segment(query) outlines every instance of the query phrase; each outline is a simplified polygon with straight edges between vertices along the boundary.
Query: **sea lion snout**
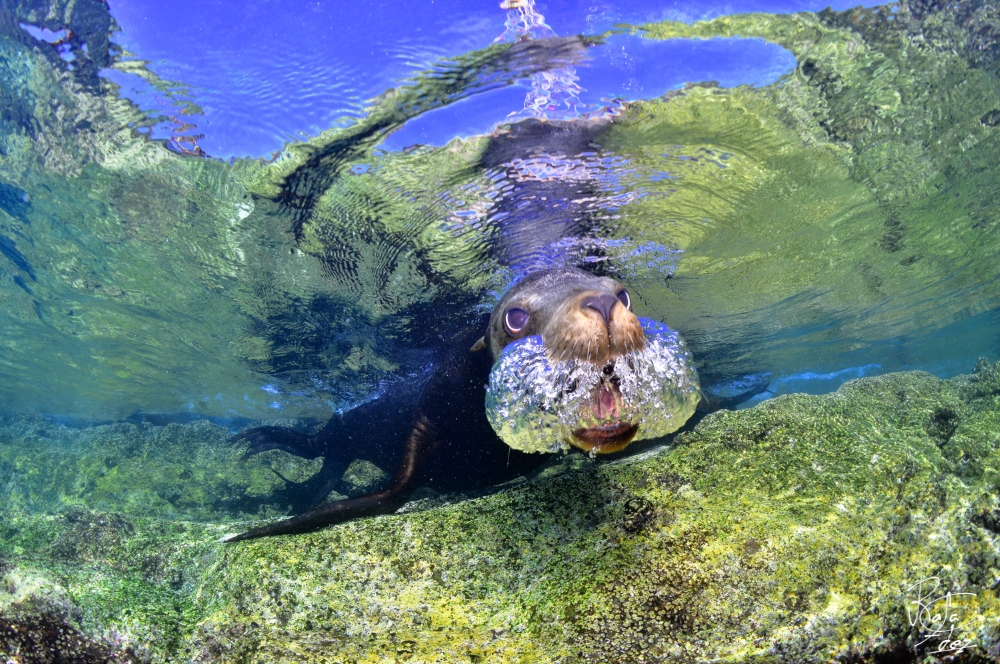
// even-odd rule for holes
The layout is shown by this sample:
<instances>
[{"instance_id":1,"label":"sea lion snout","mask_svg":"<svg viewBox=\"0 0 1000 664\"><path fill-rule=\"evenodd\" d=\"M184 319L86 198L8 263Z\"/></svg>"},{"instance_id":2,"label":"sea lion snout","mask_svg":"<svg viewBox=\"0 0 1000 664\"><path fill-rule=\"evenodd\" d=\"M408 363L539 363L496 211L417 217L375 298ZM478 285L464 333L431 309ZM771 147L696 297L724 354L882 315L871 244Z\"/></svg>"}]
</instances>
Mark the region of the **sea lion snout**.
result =
<instances>
[{"instance_id":1,"label":"sea lion snout","mask_svg":"<svg viewBox=\"0 0 1000 664\"><path fill-rule=\"evenodd\" d=\"M576 405L579 427L566 432L565 442L592 453L610 453L624 448L635 438L639 429L623 399L616 370L616 359L646 348L646 337L641 324L631 309L631 298L623 285L611 278L596 276L575 268L558 268L532 273L509 290L494 309L487 336L475 348L489 347L494 357L498 357L507 345L525 337L540 336L549 362L583 362L595 365L599 380Z\"/></svg>"},{"instance_id":2,"label":"sea lion snout","mask_svg":"<svg viewBox=\"0 0 1000 664\"><path fill-rule=\"evenodd\" d=\"M616 295L612 293L588 290L569 296L549 319L540 333L551 358L557 361L576 359L601 365L630 352L642 350L645 345L645 336L637 318Z\"/></svg>"},{"instance_id":3,"label":"sea lion snout","mask_svg":"<svg viewBox=\"0 0 1000 664\"><path fill-rule=\"evenodd\" d=\"M576 268L554 268L529 274L509 289L493 309L486 337L475 345L480 349L489 348L494 360L486 393L487 416L498 436L512 448L528 452L549 452L572 446L591 454L606 454L620 452L633 441L653 438L676 431L694 413L698 400L698 381L691 357L679 335L664 324L644 318L640 320L632 311L632 300L625 285L612 278L590 274Z\"/></svg>"},{"instance_id":4,"label":"sea lion snout","mask_svg":"<svg viewBox=\"0 0 1000 664\"><path fill-rule=\"evenodd\" d=\"M606 323L610 326L611 314L612 308L619 303L619 299L613 295L607 294L591 295L584 297L581 303L582 307L596 310L601 314Z\"/></svg>"}]
</instances>

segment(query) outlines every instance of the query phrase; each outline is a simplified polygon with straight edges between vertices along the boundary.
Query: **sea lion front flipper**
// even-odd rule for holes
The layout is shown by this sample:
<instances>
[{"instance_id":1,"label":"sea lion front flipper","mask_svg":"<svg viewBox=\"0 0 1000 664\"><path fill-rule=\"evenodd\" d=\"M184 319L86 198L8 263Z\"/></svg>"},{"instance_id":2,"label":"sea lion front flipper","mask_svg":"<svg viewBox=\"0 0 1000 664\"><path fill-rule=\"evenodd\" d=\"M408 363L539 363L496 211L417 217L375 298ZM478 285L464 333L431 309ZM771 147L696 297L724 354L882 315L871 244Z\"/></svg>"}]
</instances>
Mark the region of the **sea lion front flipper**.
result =
<instances>
[{"instance_id":1,"label":"sea lion front flipper","mask_svg":"<svg viewBox=\"0 0 1000 664\"><path fill-rule=\"evenodd\" d=\"M244 442L249 444L243 455L243 459L271 450L279 449L302 458L309 459L323 458L323 463L319 471L305 481L299 482L288 479L272 467L271 470L287 484L271 497L280 504L286 506L291 514L300 514L316 507L328 496L342 476L347 465L335 455L331 457L322 436L326 428L314 435L306 435L286 427L270 426L263 426L242 431L231 439L232 445Z\"/></svg>"},{"instance_id":2,"label":"sea lion front flipper","mask_svg":"<svg viewBox=\"0 0 1000 664\"><path fill-rule=\"evenodd\" d=\"M250 444L244 454L244 458L267 451L275 449L280 449L303 458L312 459L325 455L325 446L321 444L318 435L310 436L285 427L271 426L263 426L246 430L237 434L231 439L232 443L246 442Z\"/></svg>"},{"instance_id":3,"label":"sea lion front flipper","mask_svg":"<svg viewBox=\"0 0 1000 664\"><path fill-rule=\"evenodd\" d=\"M360 517L392 513L402 506L416 487L419 469L426 457L437 445L432 424L428 418L418 411L411 428L400 464L385 488L367 495L328 503L303 514L266 525L226 539L226 543L268 536L304 533Z\"/></svg>"}]
</instances>

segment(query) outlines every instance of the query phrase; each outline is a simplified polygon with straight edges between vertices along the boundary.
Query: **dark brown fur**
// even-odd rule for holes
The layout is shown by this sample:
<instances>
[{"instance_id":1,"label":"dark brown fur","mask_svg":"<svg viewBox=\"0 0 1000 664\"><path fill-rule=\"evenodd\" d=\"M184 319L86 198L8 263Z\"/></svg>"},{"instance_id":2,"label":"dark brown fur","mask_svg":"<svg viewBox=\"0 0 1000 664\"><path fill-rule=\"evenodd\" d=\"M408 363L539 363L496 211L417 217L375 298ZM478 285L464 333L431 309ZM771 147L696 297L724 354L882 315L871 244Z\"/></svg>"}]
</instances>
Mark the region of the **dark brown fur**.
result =
<instances>
[{"instance_id":1,"label":"dark brown fur","mask_svg":"<svg viewBox=\"0 0 1000 664\"><path fill-rule=\"evenodd\" d=\"M260 427L243 432L237 437L249 443L248 455L279 448L309 458L324 457L323 470L301 486L293 508L305 513L248 531L227 541L306 532L359 517L390 513L402 506L417 487L426 485L442 491L458 491L486 487L527 473L545 461L545 457L512 450L495 435L487 420L484 407L485 389L493 361L508 343L525 336L540 334L556 359L578 358L601 363L642 346L644 338L639 322L618 297L623 287L612 279L595 276L573 267L535 272L516 284L501 300L484 327L482 322L454 342L439 366L424 383L403 383L380 398L340 415L335 415L319 433L309 436L281 427ZM357 458L368 459L380 467L396 469L386 486L369 494L318 506L332 489L349 462ZM618 452L636 435L636 427L609 425L575 432L572 444L591 452ZM515 335L504 329L504 315L513 306L529 313L527 324ZM762 391L765 387L713 404L716 408L738 403ZM474 344L473 340L485 326L487 335Z\"/></svg>"}]
</instances>

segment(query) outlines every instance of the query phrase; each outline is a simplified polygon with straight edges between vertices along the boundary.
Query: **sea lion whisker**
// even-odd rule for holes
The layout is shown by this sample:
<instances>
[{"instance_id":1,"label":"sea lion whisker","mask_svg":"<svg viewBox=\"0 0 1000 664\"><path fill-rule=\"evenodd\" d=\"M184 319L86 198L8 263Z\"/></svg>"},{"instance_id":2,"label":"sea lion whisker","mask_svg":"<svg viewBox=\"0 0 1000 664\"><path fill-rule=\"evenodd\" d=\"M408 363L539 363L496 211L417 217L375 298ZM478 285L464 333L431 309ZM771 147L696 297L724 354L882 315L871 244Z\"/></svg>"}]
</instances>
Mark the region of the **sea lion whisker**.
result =
<instances>
[{"instance_id":1,"label":"sea lion whisker","mask_svg":"<svg viewBox=\"0 0 1000 664\"><path fill-rule=\"evenodd\" d=\"M568 359L567 354L567 342L563 342L558 348L558 352L555 358L559 361L564 361Z\"/></svg>"},{"instance_id":2,"label":"sea lion whisker","mask_svg":"<svg viewBox=\"0 0 1000 664\"><path fill-rule=\"evenodd\" d=\"M561 348L561 344L558 339L551 344L547 344L547 350L548 356L554 361L558 361L560 358Z\"/></svg>"},{"instance_id":3,"label":"sea lion whisker","mask_svg":"<svg viewBox=\"0 0 1000 664\"><path fill-rule=\"evenodd\" d=\"M637 344L637 339L634 330L630 329L628 334L626 338L626 346L628 350L628 353L632 353L636 352Z\"/></svg>"}]
</instances>

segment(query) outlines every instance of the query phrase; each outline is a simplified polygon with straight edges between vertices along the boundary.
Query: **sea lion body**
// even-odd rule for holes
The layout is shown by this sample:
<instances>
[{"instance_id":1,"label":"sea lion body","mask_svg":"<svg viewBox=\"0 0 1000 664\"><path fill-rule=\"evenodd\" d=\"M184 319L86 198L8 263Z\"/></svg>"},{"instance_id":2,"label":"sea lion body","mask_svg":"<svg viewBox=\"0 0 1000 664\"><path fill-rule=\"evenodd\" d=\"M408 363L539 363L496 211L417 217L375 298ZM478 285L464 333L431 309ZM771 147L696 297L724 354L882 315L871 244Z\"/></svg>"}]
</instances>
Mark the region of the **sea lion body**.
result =
<instances>
[{"instance_id":1,"label":"sea lion body","mask_svg":"<svg viewBox=\"0 0 1000 664\"><path fill-rule=\"evenodd\" d=\"M382 396L334 417L314 436L279 427L260 427L240 433L239 438L250 443L247 455L278 448L308 458L324 457L324 466L317 475L287 492L292 510L305 513L246 532L228 541L304 532L363 516L390 513L402 506L415 489L423 485L445 492L482 488L528 473L546 461L546 455L525 453L509 447L494 432L485 413L484 398L493 362L509 343L539 334L554 361L573 358L594 363L598 367L642 346L644 340L627 291L613 279L595 276L577 268L558 268L531 273L507 292L487 321L479 319L451 343L433 372L423 381L402 382L391 387ZM315 506L327 496L351 461L360 458L395 471L386 486L370 494ZM591 453L615 453L629 445L639 425L610 418L607 424L574 431L567 443ZM602 387L594 394L593 409L612 411L614 407L613 387ZM727 399L714 398L713 409L734 405L762 391L767 386Z\"/></svg>"},{"instance_id":2,"label":"sea lion body","mask_svg":"<svg viewBox=\"0 0 1000 664\"><path fill-rule=\"evenodd\" d=\"M321 431L309 436L284 427L258 427L239 434L239 438L248 442L247 456L276 448L307 458L323 457L324 467L309 480L284 492L292 511L306 513L247 532L230 540L303 532L354 518L395 511L418 486L428 486L442 492L461 491L489 486L525 474L546 461L545 456L512 450L494 433L484 410L485 391L494 359L508 342L537 332L556 339L560 330L590 325L610 349L612 333L603 313L583 302L586 295L609 298L617 304L619 319L625 309L613 294L622 288L611 279L596 277L574 267L534 272L509 290L487 322L482 317L451 341L426 380L395 383L380 397L331 418ZM331 492L351 460L365 459L384 469L396 469L387 486L376 493L317 506ZM527 324L514 335L504 321L506 313L513 309L528 311ZM564 306L567 302L576 304L572 311Z\"/></svg>"},{"instance_id":3,"label":"sea lion body","mask_svg":"<svg viewBox=\"0 0 1000 664\"><path fill-rule=\"evenodd\" d=\"M260 427L241 433L240 438L250 443L246 456L273 449L281 449L304 458L323 458L323 469L304 483L287 487L282 496L292 512L303 512L322 502L335 487L350 464L360 458L388 471L399 468L404 459L405 440L414 424L415 412L424 413L425 424L436 433L434 449L425 451L415 471L414 484L431 488L442 493L466 491L503 482L530 472L545 458L509 449L493 432L483 408L483 397L492 361L489 352L474 353L469 350L485 327L486 320L482 321L454 339L450 348L440 354L428 375L395 381L376 397L331 418L324 427L311 436L281 427Z\"/></svg>"},{"instance_id":4,"label":"sea lion body","mask_svg":"<svg viewBox=\"0 0 1000 664\"><path fill-rule=\"evenodd\" d=\"M325 459L321 471L302 484L289 484L280 496L296 516L245 532L227 541L304 532L363 516L395 512L420 485L447 492L482 488L527 474L546 461L546 454L531 454L512 449L496 435L486 415L485 395L494 361L509 343L534 335L541 336L551 360L582 360L606 368L619 356L641 348L646 340L625 288L614 280L571 267L557 267L584 257L565 255L565 248L594 235L604 222L597 202L601 194L596 140L614 124L610 117L559 121L524 120L494 132L478 166L497 183L499 194L487 216L497 229L493 254L522 278L505 294L488 319L468 320L463 331L438 352L434 370L424 380L407 380L393 386L378 398L332 418L321 431L310 436L281 427L260 427L240 433L238 438L249 443L247 455L280 448L303 457ZM602 383L587 406L597 420L572 431L565 442L590 453L607 454L623 450L637 434L636 423L614 420L622 396L615 385ZM393 474L386 486L370 494L320 505L354 459L365 459ZM766 385L728 399L712 396L705 411L732 406L764 390Z\"/></svg>"}]
</instances>

